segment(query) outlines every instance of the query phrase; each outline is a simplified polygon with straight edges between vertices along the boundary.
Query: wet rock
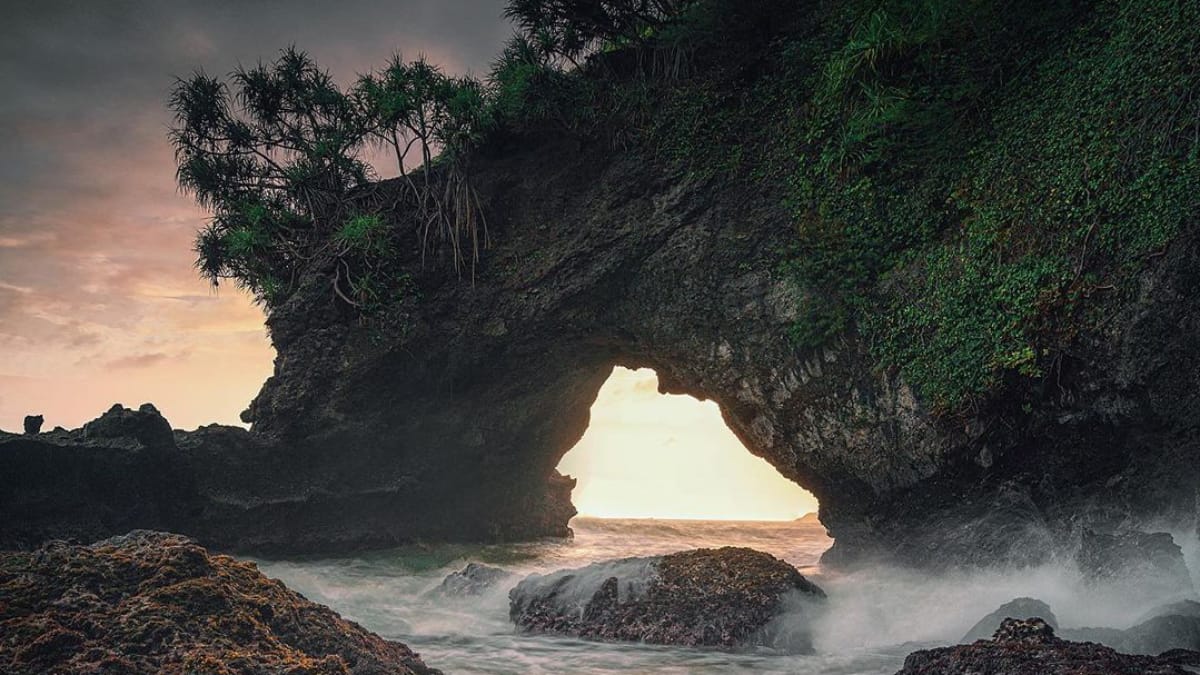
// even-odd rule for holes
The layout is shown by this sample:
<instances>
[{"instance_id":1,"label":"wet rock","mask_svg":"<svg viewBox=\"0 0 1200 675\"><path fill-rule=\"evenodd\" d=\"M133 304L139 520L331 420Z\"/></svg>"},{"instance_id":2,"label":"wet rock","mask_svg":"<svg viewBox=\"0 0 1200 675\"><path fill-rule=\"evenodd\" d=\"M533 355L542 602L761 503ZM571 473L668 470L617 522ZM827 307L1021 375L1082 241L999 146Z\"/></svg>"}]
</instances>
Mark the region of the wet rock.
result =
<instances>
[{"instance_id":1,"label":"wet rock","mask_svg":"<svg viewBox=\"0 0 1200 675\"><path fill-rule=\"evenodd\" d=\"M532 633L550 633L596 639L676 645L730 647L765 645L797 652L812 651L808 625L812 613L826 596L789 564L752 549L727 547L683 552L658 557L634 558L595 564L582 568L528 577L510 592L510 616L520 629Z\"/></svg>"},{"instance_id":2,"label":"wet rock","mask_svg":"<svg viewBox=\"0 0 1200 675\"><path fill-rule=\"evenodd\" d=\"M1181 650L1159 656L1121 654L1110 647L1088 642L1071 642L1057 637L1053 628L1042 619L1005 619L991 640L977 641L971 644L917 651L909 655L898 675L1185 675L1194 671L1185 669L1185 665L1200 664L1200 653Z\"/></svg>"},{"instance_id":3,"label":"wet rock","mask_svg":"<svg viewBox=\"0 0 1200 675\"><path fill-rule=\"evenodd\" d=\"M253 564L211 554L186 537L158 532L139 531L86 546L55 542L31 552L0 552L0 671L12 675L103 673L257 673L265 675L398 675L435 673L404 645L383 639L262 575Z\"/></svg>"},{"instance_id":4,"label":"wet rock","mask_svg":"<svg viewBox=\"0 0 1200 675\"><path fill-rule=\"evenodd\" d=\"M1076 560L1085 580L1092 584L1111 585L1136 585L1140 592L1163 596L1191 595L1193 590L1191 578L1181 549L1167 532L1151 533L1128 531L1107 534L1084 530Z\"/></svg>"},{"instance_id":5,"label":"wet rock","mask_svg":"<svg viewBox=\"0 0 1200 675\"><path fill-rule=\"evenodd\" d=\"M992 637L1007 618L1024 619L1030 619L1037 618L1042 620L1053 629L1058 629L1057 619L1047 604L1037 599L1022 597L1006 603L976 623L958 642L963 643L968 643Z\"/></svg>"},{"instance_id":6,"label":"wet rock","mask_svg":"<svg viewBox=\"0 0 1200 675\"><path fill-rule=\"evenodd\" d=\"M452 573L443 580L437 590L444 595L455 597L464 597L477 596L505 581L513 576L511 572L503 569L472 562L467 564L463 569Z\"/></svg>"},{"instance_id":7,"label":"wet rock","mask_svg":"<svg viewBox=\"0 0 1200 675\"><path fill-rule=\"evenodd\" d=\"M33 415L24 417L23 425L24 433L28 435L35 435L39 434L45 418L41 415L31 416Z\"/></svg>"}]
</instances>

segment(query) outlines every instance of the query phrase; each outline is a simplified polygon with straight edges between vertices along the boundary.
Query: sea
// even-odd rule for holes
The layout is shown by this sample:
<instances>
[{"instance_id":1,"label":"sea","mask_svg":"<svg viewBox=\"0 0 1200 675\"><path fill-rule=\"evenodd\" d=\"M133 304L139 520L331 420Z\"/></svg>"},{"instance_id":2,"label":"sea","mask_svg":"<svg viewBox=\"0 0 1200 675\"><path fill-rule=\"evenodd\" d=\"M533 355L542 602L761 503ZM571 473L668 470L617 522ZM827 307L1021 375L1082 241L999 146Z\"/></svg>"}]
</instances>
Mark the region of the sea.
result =
<instances>
[{"instance_id":1,"label":"sea","mask_svg":"<svg viewBox=\"0 0 1200 675\"><path fill-rule=\"evenodd\" d=\"M833 542L813 517L787 522L696 521L580 518L573 519L574 538L501 545L420 545L335 557L255 561L264 573L384 637L406 643L430 665L451 674L730 673L789 673L801 675L876 675L897 672L907 654L918 649L954 643L982 617L1016 597L1033 596L1051 604L1061 625L1127 627L1138 612L1170 599L1137 588L1101 589L1083 583L1073 566L1056 564L1010 572L952 572L935 577L900 569L872 568L843 575L820 567L820 556ZM577 567L600 561L719 546L744 546L769 553L794 565L829 594L828 608L813 621L815 654L798 655L757 648L739 651L612 643L520 634L509 620L507 591L524 575ZM435 591L443 579L473 561L514 571L513 580L477 598L448 598Z\"/></svg>"}]
</instances>

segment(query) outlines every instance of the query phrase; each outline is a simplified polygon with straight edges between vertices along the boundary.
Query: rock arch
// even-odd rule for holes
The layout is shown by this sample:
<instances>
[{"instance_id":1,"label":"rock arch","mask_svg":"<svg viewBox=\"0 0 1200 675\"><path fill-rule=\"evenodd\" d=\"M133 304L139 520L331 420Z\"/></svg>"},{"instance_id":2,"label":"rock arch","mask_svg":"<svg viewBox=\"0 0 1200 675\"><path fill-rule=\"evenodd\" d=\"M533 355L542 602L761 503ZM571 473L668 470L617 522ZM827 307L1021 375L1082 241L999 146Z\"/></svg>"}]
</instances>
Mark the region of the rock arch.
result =
<instances>
[{"instance_id":1,"label":"rock arch","mask_svg":"<svg viewBox=\"0 0 1200 675\"><path fill-rule=\"evenodd\" d=\"M584 432L595 395L612 365L654 368L663 391L714 400L744 445L815 495L843 559L881 550L924 559L918 531L943 532L980 517L992 524L967 539L937 543L960 558L1002 558L1015 540L1040 548L1065 512L1080 510L1103 484L1140 467L1184 466L1196 447L1180 437L1181 412L1200 408L1196 399L1155 407L1162 359L1134 374L1133 352L1186 352L1191 339L1136 329L1145 316L1194 321L1196 306L1178 301L1178 291L1194 274L1183 251L1148 275L1148 295L1114 313L1129 329L1120 345L1085 337L1061 381L1062 396L1046 397L1034 414L1018 415L1001 403L967 417L936 418L901 379L875 368L862 342L851 332L818 351L797 350L786 337L803 291L790 286L776 268L793 230L777 199L751 184L730 185L670 174L641 159L545 140L484 161L478 176L493 216L493 241L473 284L430 272L419 277L420 294L402 328L375 335L331 310L325 283L312 282L268 321L279 354L275 373L246 414L255 431L294 450L306 461L314 493L342 496L360 506L365 538L482 537L515 538L564 533L570 514L569 487L553 468ZM1157 508L1181 515L1194 468L1163 490ZM1131 481L1120 518L1138 517L1152 507ZM1114 418L1116 400L1148 402L1148 407ZM1089 445L1102 461L1089 469L1072 454ZM1175 388L1197 384L1196 369L1168 376ZM1165 432L1152 438L1137 435L1151 424ZM1107 367L1124 367L1131 375L1112 376Z\"/></svg>"}]
</instances>

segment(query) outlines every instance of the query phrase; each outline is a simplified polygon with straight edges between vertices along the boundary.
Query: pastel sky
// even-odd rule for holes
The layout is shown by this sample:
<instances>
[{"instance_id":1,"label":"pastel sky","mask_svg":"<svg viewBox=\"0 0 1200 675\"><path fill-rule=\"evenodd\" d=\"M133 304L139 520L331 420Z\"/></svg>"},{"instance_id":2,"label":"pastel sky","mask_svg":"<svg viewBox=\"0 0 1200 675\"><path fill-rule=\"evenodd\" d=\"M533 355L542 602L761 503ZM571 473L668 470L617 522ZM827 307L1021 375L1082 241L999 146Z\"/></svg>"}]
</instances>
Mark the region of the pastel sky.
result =
<instances>
[{"instance_id":1,"label":"pastel sky","mask_svg":"<svg viewBox=\"0 0 1200 675\"><path fill-rule=\"evenodd\" d=\"M165 100L174 78L202 68L213 74L230 72L237 64L269 59L290 43L306 50L344 82L384 62L395 50L414 57L421 52L450 71L482 71L512 31L501 16L504 0L371 0L326 2L314 0L122 0L86 1L42 0L6 4L0 27L0 215L0 429L20 429L24 414L44 413L47 426L78 426L116 402L132 406L152 400L175 426L188 429L209 422L235 423L271 369L272 353L264 332L261 312L232 286L215 293L192 270L191 239L206 215L176 189Z\"/></svg>"},{"instance_id":2,"label":"pastel sky","mask_svg":"<svg viewBox=\"0 0 1200 675\"><path fill-rule=\"evenodd\" d=\"M130 406L153 401L177 429L215 422L233 424L271 371L273 355L258 307L231 286L215 292L193 271L192 238L207 215L176 189L165 101L174 79L201 68L212 74L228 73L238 64L268 60L289 44L306 50L344 84L398 52L414 57L421 53L450 72L482 72L513 30L501 17L504 0L103 0L7 2L0 26L0 332L0 429L19 430L25 414L44 414L47 427L77 427L117 402ZM715 404L656 394L653 372L620 370L601 393L588 434L563 467L582 478L576 499L583 513L614 516L793 518L816 507L812 498L744 450L722 422Z\"/></svg>"}]
</instances>

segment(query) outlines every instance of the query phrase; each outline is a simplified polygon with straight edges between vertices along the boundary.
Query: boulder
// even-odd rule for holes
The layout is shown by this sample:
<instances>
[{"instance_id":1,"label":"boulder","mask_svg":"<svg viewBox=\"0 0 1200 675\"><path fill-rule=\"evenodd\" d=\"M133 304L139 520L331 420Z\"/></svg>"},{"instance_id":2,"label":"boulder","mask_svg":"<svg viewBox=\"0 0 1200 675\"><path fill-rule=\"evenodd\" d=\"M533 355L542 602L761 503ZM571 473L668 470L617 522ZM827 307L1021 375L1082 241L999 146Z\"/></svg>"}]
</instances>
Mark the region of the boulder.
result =
<instances>
[{"instance_id":1,"label":"boulder","mask_svg":"<svg viewBox=\"0 0 1200 675\"><path fill-rule=\"evenodd\" d=\"M1036 619L1005 619L991 640L981 640L970 644L918 651L909 655L898 675L963 675L968 673L978 675L1185 675L1193 672L1184 666L1200 665L1200 653L1178 650L1158 656L1121 654L1110 647L1088 642L1071 642L1057 637L1054 630L1045 620Z\"/></svg>"},{"instance_id":2,"label":"boulder","mask_svg":"<svg viewBox=\"0 0 1200 675\"><path fill-rule=\"evenodd\" d=\"M654 557L622 559L526 578L510 592L510 616L520 629L530 633L548 633L596 639L690 646L734 647L764 645L796 652L812 651L809 620L826 595L790 565L767 554L744 548L727 547L718 549L701 549Z\"/></svg>"},{"instance_id":3,"label":"boulder","mask_svg":"<svg viewBox=\"0 0 1200 675\"><path fill-rule=\"evenodd\" d=\"M265 675L430 675L437 673L404 645L381 638L262 575L253 564L211 554L191 540L175 534L137 531L87 546L53 542L31 552L0 552L0 672L13 675L107 673L254 673Z\"/></svg>"},{"instance_id":4,"label":"boulder","mask_svg":"<svg viewBox=\"0 0 1200 675\"><path fill-rule=\"evenodd\" d=\"M39 433L44 422L44 417L41 415L31 416L24 417L23 428L24 426L24 433L28 435L35 435Z\"/></svg>"},{"instance_id":5,"label":"boulder","mask_svg":"<svg viewBox=\"0 0 1200 675\"><path fill-rule=\"evenodd\" d=\"M1030 619L1037 618L1042 620L1053 629L1058 630L1057 619L1047 604L1037 599L1022 597L1013 600L1001 606L996 610L979 621L958 641L962 643L969 643L982 639L988 639L993 636L1007 618L1024 619Z\"/></svg>"},{"instance_id":6,"label":"boulder","mask_svg":"<svg viewBox=\"0 0 1200 675\"><path fill-rule=\"evenodd\" d=\"M480 595L513 576L509 571L499 568L472 562L467 564L463 569L452 573L445 578L436 590L443 595L453 597L471 597Z\"/></svg>"}]
</instances>

